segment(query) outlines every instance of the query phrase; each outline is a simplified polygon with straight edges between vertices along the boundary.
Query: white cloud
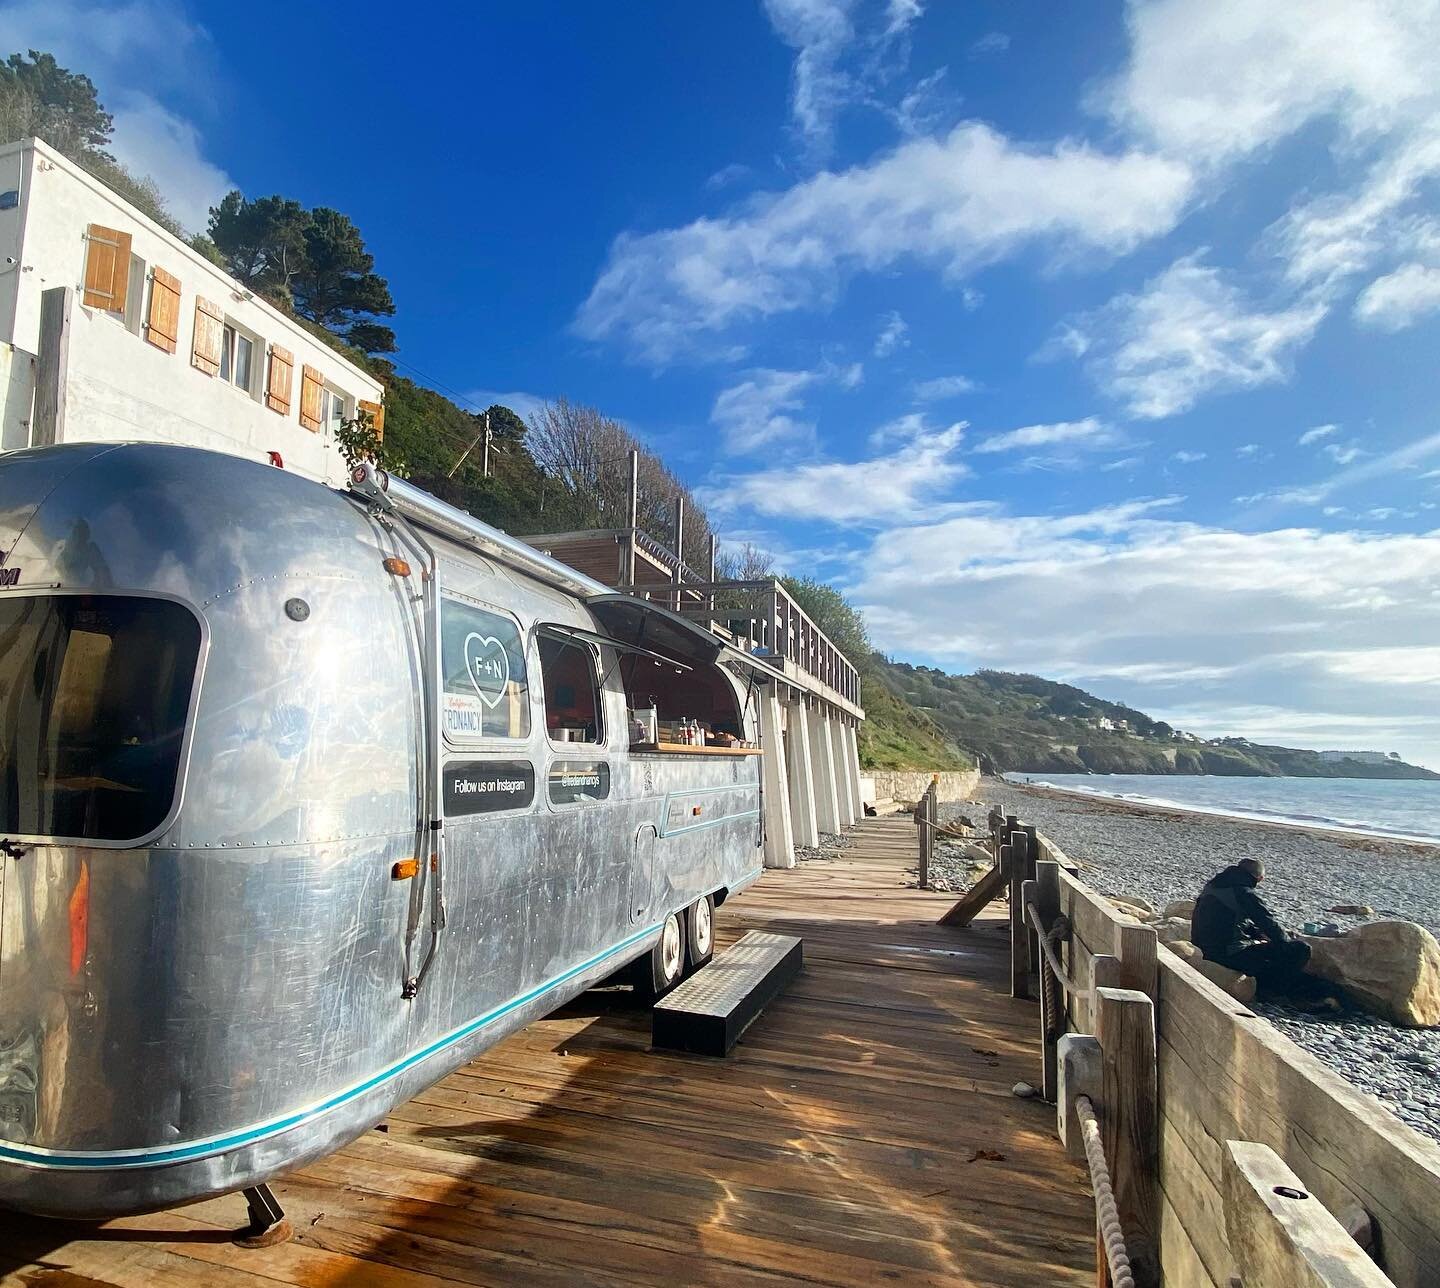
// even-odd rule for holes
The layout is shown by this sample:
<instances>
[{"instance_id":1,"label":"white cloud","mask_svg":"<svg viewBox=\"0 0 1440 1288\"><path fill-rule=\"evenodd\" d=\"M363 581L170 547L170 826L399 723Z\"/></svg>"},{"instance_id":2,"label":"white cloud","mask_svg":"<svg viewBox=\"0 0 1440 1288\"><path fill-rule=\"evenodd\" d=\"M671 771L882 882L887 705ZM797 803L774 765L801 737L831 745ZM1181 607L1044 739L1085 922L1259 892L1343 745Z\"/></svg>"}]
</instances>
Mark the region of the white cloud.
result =
<instances>
[{"instance_id":1,"label":"white cloud","mask_svg":"<svg viewBox=\"0 0 1440 1288\"><path fill-rule=\"evenodd\" d=\"M198 86L215 87L218 80L215 53L207 32L188 17L181 6L166 0L137 0L113 6L79 0L23 0L5 5L0 26L10 50L35 49L53 53L62 65L90 76L115 122L111 151L131 171L154 179L175 216L190 231L203 231L210 206L236 184L222 169L204 156L202 130L176 108L183 105L206 113L214 108Z\"/></svg>"},{"instance_id":2,"label":"white cloud","mask_svg":"<svg viewBox=\"0 0 1440 1288\"><path fill-rule=\"evenodd\" d=\"M1238 458L1244 460L1257 460L1268 459L1268 453L1264 453L1262 446L1257 443L1247 443L1237 447L1235 453Z\"/></svg>"},{"instance_id":3,"label":"white cloud","mask_svg":"<svg viewBox=\"0 0 1440 1288\"><path fill-rule=\"evenodd\" d=\"M1076 329L1084 345L1069 344L1084 353L1090 373L1107 393L1121 401L1133 415L1154 420L1186 411L1208 393L1247 389L1287 379L1293 353L1308 342L1327 312L1319 300L1304 300L1268 311L1256 307L1215 268L1202 264L1198 253L1179 260L1145 284L1140 293L1120 296L1080 321Z\"/></svg>"},{"instance_id":4,"label":"white cloud","mask_svg":"<svg viewBox=\"0 0 1440 1288\"><path fill-rule=\"evenodd\" d=\"M974 448L974 452L985 454L1011 451L1016 449L1062 445L1072 448L1101 449L1116 446L1124 441L1117 432L1094 417L1087 417L1081 421L1031 425L985 438Z\"/></svg>"},{"instance_id":5,"label":"white cloud","mask_svg":"<svg viewBox=\"0 0 1440 1288\"><path fill-rule=\"evenodd\" d=\"M836 365L828 363L812 370L782 370L758 368L745 372L741 381L721 391L712 408L710 420L721 432L725 451L737 454L783 445L792 446L808 442L814 438L814 422L797 416L805 404L805 395L816 386L829 383L848 390L857 386L864 376L861 364Z\"/></svg>"},{"instance_id":6,"label":"white cloud","mask_svg":"<svg viewBox=\"0 0 1440 1288\"><path fill-rule=\"evenodd\" d=\"M1396 331L1411 325L1424 315L1440 310L1440 268L1410 263L1372 282L1358 297L1354 310L1356 318L1363 323L1386 331Z\"/></svg>"},{"instance_id":7,"label":"white cloud","mask_svg":"<svg viewBox=\"0 0 1440 1288\"><path fill-rule=\"evenodd\" d=\"M714 172L705 180L705 186L708 190L716 191L737 183L750 175L751 167L742 163L729 163Z\"/></svg>"},{"instance_id":8,"label":"white cloud","mask_svg":"<svg viewBox=\"0 0 1440 1288\"><path fill-rule=\"evenodd\" d=\"M113 153L133 174L152 177L174 217L189 231L202 231L207 227L209 209L236 185L225 171L205 158L200 133L195 125L171 113L152 98L142 94L126 94L113 110L115 125Z\"/></svg>"},{"instance_id":9,"label":"white cloud","mask_svg":"<svg viewBox=\"0 0 1440 1288\"><path fill-rule=\"evenodd\" d=\"M1308 446L1333 436L1340 431L1341 426L1331 423L1314 427L1302 433L1296 442L1303 446Z\"/></svg>"},{"instance_id":10,"label":"white cloud","mask_svg":"<svg viewBox=\"0 0 1440 1288\"><path fill-rule=\"evenodd\" d=\"M856 36L852 19L858 0L763 0L766 13L779 38L797 51L792 77L791 107L797 129L812 147L822 152L827 151L833 140L834 118L845 104L851 85L850 77L838 67L844 52Z\"/></svg>"},{"instance_id":11,"label":"white cloud","mask_svg":"<svg viewBox=\"0 0 1440 1288\"><path fill-rule=\"evenodd\" d=\"M1099 466L1100 470L1104 472L1111 472L1132 469L1143 463L1143 457L1136 455L1132 455L1105 463Z\"/></svg>"},{"instance_id":12,"label":"white cloud","mask_svg":"<svg viewBox=\"0 0 1440 1288\"><path fill-rule=\"evenodd\" d=\"M1109 154L1068 139L1045 149L1020 146L984 124L965 123L942 138L911 139L871 163L811 177L779 195L756 197L725 218L701 218L681 228L620 236L577 319L577 331L590 340L620 339L649 361L665 362L703 337L734 325L815 305L835 297L841 282L852 273L884 271L908 260L931 266L958 282L968 273L1028 246L1038 245L1060 259L1086 253L1121 254L1173 226L1191 190L1190 170L1183 163L1142 153Z\"/></svg>"},{"instance_id":13,"label":"white cloud","mask_svg":"<svg viewBox=\"0 0 1440 1288\"><path fill-rule=\"evenodd\" d=\"M711 412L711 422L721 430L726 451L747 452L781 443L792 443L813 439L814 421L797 419L793 414L804 407L804 393L822 378L818 371L786 371L770 369L757 369L749 372L744 380L723 390L717 397Z\"/></svg>"},{"instance_id":14,"label":"white cloud","mask_svg":"<svg viewBox=\"0 0 1440 1288\"><path fill-rule=\"evenodd\" d=\"M1430 0L1212 0L1199 7L1191 0L1132 0L1127 14L1132 50L1125 69L1098 96L1098 103L1126 128L1172 154L1220 164L1287 138L1315 117L1334 116L1348 141L1363 141L1391 131L1402 131L1430 117L1440 83L1440 43L1434 39L1440 3Z\"/></svg>"},{"instance_id":15,"label":"white cloud","mask_svg":"<svg viewBox=\"0 0 1440 1288\"><path fill-rule=\"evenodd\" d=\"M507 407L527 422L551 400L547 396L523 391L501 391L486 389L468 391L463 400L471 409L483 410L496 405Z\"/></svg>"},{"instance_id":16,"label":"white cloud","mask_svg":"<svg viewBox=\"0 0 1440 1288\"><path fill-rule=\"evenodd\" d=\"M901 348L908 347L909 343L908 335L909 327L898 311L892 311L882 316L882 326L874 345L873 352L875 357L885 357Z\"/></svg>"},{"instance_id":17,"label":"white cloud","mask_svg":"<svg viewBox=\"0 0 1440 1288\"><path fill-rule=\"evenodd\" d=\"M1207 453L1188 450L1180 450L1173 453L1171 459L1179 464L1191 464L1201 462L1207 458Z\"/></svg>"},{"instance_id":18,"label":"white cloud","mask_svg":"<svg viewBox=\"0 0 1440 1288\"><path fill-rule=\"evenodd\" d=\"M941 401L975 391L979 386L970 378L957 374L948 376L942 376L919 382L913 387L913 394L916 400L922 402Z\"/></svg>"},{"instance_id":19,"label":"white cloud","mask_svg":"<svg viewBox=\"0 0 1440 1288\"><path fill-rule=\"evenodd\" d=\"M715 515L745 513L796 520L815 520L843 526L861 526L893 522L912 516L969 471L954 456L966 429L963 421L940 430L928 430L920 417L908 418L889 427L891 440L902 440L889 452L858 462L814 462L719 478L698 492L700 501Z\"/></svg>"},{"instance_id":20,"label":"white cloud","mask_svg":"<svg viewBox=\"0 0 1440 1288\"><path fill-rule=\"evenodd\" d=\"M997 31L991 31L978 39L971 44L969 51L971 57L983 57L1002 53L1008 50L1012 40L1008 34Z\"/></svg>"},{"instance_id":21,"label":"white cloud","mask_svg":"<svg viewBox=\"0 0 1440 1288\"><path fill-rule=\"evenodd\" d=\"M885 527L856 562L851 594L867 615L877 646L955 666L995 666L1076 681L1160 715L1181 705L1239 712L1283 698L1282 714L1300 719L1374 719L1376 728L1409 730L1411 751L1440 754L1440 690L1435 679L1436 602L1440 602L1440 531L1418 536L1323 532L1309 528L1243 532L1168 519L1155 503L1133 503L1064 516L1014 515L992 506L929 523ZM1254 732L1239 714L1223 732Z\"/></svg>"},{"instance_id":22,"label":"white cloud","mask_svg":"<svg viewBox=\"0 0 1440 1288\"><path fill-rule=\"evenodd\" d=\"M1321 450L1339 466L1348 466L1368 453L1357 443L1352 442L1347 444L1329 443L1325 444Z\"/></svg>"}]
</instances>

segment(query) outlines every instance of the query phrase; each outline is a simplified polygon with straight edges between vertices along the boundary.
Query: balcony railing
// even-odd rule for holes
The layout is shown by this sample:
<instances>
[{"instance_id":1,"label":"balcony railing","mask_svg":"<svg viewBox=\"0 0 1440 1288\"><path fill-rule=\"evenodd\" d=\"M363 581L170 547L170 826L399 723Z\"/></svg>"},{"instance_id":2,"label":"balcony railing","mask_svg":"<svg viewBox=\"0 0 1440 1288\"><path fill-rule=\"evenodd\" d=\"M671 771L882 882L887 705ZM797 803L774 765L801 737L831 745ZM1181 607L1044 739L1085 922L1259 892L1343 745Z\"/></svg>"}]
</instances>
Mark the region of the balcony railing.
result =
<instances>
[{"instance_id":1,"label":"balcony railing","mask_svg":"<svg viewBox=\"0 0 1440 1288\"><path fill-rule=\"evenodd\" d=\"M767 579L748 581L686 582L663 586L622 586L617 589L664 605L686 617L714 629L743 650L765 659L788 661L856 706L860 706L860 684L858 671L777 580Z\"/></svg>"}]
</instances>

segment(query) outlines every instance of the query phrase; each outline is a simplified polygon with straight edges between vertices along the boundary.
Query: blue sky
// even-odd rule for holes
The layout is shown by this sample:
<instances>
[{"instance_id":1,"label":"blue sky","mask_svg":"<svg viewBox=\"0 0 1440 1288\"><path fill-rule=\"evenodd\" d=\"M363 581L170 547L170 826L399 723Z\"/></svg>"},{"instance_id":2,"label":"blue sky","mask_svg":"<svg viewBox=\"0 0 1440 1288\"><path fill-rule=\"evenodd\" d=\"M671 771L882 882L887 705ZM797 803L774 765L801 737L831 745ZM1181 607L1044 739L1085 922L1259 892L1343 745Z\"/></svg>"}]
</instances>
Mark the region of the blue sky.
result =
<instances>
[{"instance_id":1,"label":"blue sky","mask_svg":"<svg viewBox=\"0 0 1440 1288\"><path fill-rule=\"evenodd\" d=\"M726 534L772 548L787 569L831 578L865 607L881 648L955 670L994 665L1073 680L1201 733L1389 750L1440 764L1440 207L1440 4L1435 0L1151 0L1079 6L892 0L766 0L762 3L297 6L23 0L0 4L6 48L35 45L90 73L117 116L117 151L158 179L190 226L227 186L337 206L357 219L395 293L402 363L449 389L518 406L565 394L625 420L700 490Z\"/></svg>"}]
</instances>

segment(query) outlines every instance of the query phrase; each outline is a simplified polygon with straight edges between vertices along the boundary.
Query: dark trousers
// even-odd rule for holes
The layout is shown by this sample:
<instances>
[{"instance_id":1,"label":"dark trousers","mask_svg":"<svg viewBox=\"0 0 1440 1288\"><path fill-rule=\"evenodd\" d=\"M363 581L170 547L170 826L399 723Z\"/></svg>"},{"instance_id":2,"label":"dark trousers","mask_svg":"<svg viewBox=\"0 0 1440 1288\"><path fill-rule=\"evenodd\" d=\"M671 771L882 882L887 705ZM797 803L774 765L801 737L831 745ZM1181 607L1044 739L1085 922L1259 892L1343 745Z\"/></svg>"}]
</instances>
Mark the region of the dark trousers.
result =
<instances>
[{"instance_id":1,"label":"dark trousers","mask_svg":"<svg viewBox=\"0 0 1440 1288\"><path fill-rule=\"evenodd\" d=\"M1222 965L1255 977L1259 991L1269 994L1309 993L1313 977L1306 975L1304 969L1311 956L1311 947L1301 940L1289 940L1279 943L1270 942L1252 945L1219 958Z\"/></svg>"}]
</instances>

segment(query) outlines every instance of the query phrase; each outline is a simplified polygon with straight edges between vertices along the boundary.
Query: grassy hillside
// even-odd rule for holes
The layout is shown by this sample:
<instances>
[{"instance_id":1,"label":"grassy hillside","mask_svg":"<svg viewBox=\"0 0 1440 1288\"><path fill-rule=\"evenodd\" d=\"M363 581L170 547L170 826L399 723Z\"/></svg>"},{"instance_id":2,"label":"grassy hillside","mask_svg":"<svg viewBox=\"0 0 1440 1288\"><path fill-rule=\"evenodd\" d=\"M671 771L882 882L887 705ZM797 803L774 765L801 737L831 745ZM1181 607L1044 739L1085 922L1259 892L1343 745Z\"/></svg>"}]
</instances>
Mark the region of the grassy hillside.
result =
<instances>
[{"instance_id":1,"label":"grassy hillside","mask_svg":"<svg viewBox=\"0 0 1440 1288\"><path fill-rule=\"evenodd\" d=\"M861 766L866 769L915 769L933 771L969 768L975 763L951 743L930 716L914 707L893 684L887 663L878 660L861 667L862 703L867 715L859 730L858 747Z\"/></svg>"},{"instance_id":2,"label":"grassy hillside","mask_svg":"<svg viewBox=\"0 0 1440 1288\"><path fill-rule=\"evenodd\" d=\"M880 666L890 687L928 718L946 740L972 754L986 772L1181 774L1440 780L1440 774L1396 760L1373 764L1349 760L1325 761L1315 751L1258 744L1239 738L1202 740L1127 706L1103 700L1079 688L1030 675L983 670L971 675L950 675L933 668L883 661Z\"/></svg>"}]
</instances>

